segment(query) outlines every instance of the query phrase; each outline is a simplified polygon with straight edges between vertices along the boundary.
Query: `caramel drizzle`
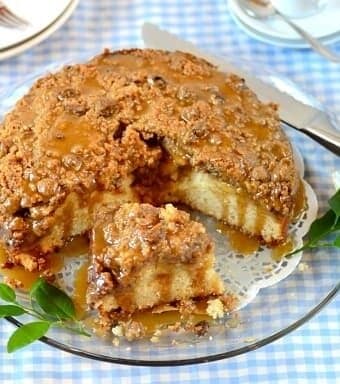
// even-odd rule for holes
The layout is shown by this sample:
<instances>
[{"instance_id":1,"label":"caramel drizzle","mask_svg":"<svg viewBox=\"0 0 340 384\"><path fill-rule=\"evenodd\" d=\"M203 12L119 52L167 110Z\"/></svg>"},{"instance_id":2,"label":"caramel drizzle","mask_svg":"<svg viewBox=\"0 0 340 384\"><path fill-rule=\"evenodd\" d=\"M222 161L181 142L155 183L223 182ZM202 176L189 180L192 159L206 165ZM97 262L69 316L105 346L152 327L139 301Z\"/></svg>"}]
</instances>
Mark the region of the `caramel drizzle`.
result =
<instances>
[{"instance_id":1,"label":"caramel drizzle","mask_svg":"<svg viewBox=\"0 0 340 384\"><path fill-rule=\"evenodd\" d=\"M61 250L50 255L46 256L48 269L51 273L55 274L61 271L64 266L65 259L88 253L88 239L83 236L76 236L78 237L71 238ZM22 289L25 291L29 290L38 277L41 275L41 271L34 271L32 272L28 271L22 266L16 265L10 268L0 267L0 274L8 278L16 280L22 283ZM5 264L7 260L6 252L4 248L0 247L0 265Z\"/></svg>"},{"instance_id":2,"label":"caramel drizzle","mask_svg":"<svg viewBox=\"0 0 340 384\"><path fill-rule=\"evenodd\" d=\"M229 243L230 247L235 251L239 253L244 255L248 255L253 253L257 251L260 245L260 243L258 240L247 235L238 230L231 227L223 222L219 222L217 225L217 231L227 236Z\"/></svg>"}]
</instances>

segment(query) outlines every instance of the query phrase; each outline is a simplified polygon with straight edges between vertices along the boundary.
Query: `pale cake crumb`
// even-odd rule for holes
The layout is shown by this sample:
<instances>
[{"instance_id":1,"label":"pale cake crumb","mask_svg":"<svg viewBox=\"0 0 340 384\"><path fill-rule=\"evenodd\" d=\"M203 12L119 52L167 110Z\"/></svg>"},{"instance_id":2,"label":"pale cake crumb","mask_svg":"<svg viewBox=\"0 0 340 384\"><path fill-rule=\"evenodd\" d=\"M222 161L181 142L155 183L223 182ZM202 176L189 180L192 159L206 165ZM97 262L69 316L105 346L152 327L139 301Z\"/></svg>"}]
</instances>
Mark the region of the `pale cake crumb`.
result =
<instances>
[{"instance_id":1,"label":"pale cake crumb","mask_svg":"<svg viewBox=\"0 0 340 384\"><path fill-rule=\"evenodd\" d=\"M116 347L118 347L120 345L120 341L118 337L114 337L112 340L112 344Z\"/></svg>"},{"instance_id":2,"label":"pale cake crumb","mask_svg":"<svg viewBox=\"0 0 340 384\"><path fill-rule=\"evenodd\" d=\"M309 270L310 268L308 264L304 262L300 262L298 266L299 273L300 272L305 272Z\"/></svg>"},{"instance_id":3,"label":"pale cake crumb","mask_svg":"<svg viewBox=\"0 0 340 384\"><path fill-rule=\"evenodd\" d=\"M222 301L219 299L208 300L207 313L207 314L213 318L213 319L222 318L224 315L224 307Z\"/></svg>"},{"instance_id":4,"label":"pale cake crumb","mask_svg":"<svg viewBox=\"0 0 340 384\"><path fill-rule=\"evenodd\" d=\"M162 331L160 329L156 329L153 334L151 338L150 337L150 341L153 343L156 343L160 341L160 336L162 335Z\"/></svg>"},{"instance_id":5,"label":"pale cake crumb","mask_svg":"<svg viewBox=\"0 0 340 384\"><path fill-rule=\"evenodd\" d=\"M11 287L15 289L22 288L23 288L23 283L17 279L8 277L9 276L4 276L4 283L5 283Z\"/></svg>"},{"instance_id":6,"label":"pale cake crumb","mask_svg":"<svg viewBox=\"0 0 340 384\"><path fill-rule=\"evenodd\" d=\"M234 317L232 318L227 321L226 320L225 326L229 328L237 328L241 323L239 318L238 317Z\"/></svg>"},{"instance_id":7,"label":"pale cake crumb","mask_svg":"<svg viewBox=\"0 0 340 384\"><path fill-rule=\"evenodd\" d=\"M137 340L135 339L143 338L145 335L145 329L142 323L141 323L137 321L129 321L126 323L124 323L124 335L128 341Z\"/></svg>"},{"instance_id":8,"label":"pale cake crumb","mask_svg":"<svg viewBox=\"0 0 340 384\"><path fill-rule=\"evenodd\" d=\"M250 338L247 338L243 340L245 344L246 343L252 343L256 342L257 339L253 337L248 337Z\"/></svg>"},{"instance_id":9,"label":"pale cake crumb","mask_svg":"<svg viewBox=\"0 0 340 384\"><path fill-rule=\"evenodd\" d=\"M162 332L160 329L158 329L154 332L154 336L158 337L161 336Z\"/></svg>"},{"instance_id":10,"label":"pale cake crumb","mask_svg":"<svg viewBox=\"0 0 340 384\"><path fill-rule=\"evenodd\" d=\"M124 335L123 328L121 325L118 325L112 328L112 332L115 336L120 337L122 337Z\"/></svg>"},{"instance_id":11,"label":"pale cake crumb","mask_svg":"<svg viewBox=\"0 0 340 384\"><path fill-rule=\"evenodd\" d=\"M181 328L181 323L179 322L177 322L168 326L168 329L173 332L178 332Z\"/></svg>"}]
</instances>

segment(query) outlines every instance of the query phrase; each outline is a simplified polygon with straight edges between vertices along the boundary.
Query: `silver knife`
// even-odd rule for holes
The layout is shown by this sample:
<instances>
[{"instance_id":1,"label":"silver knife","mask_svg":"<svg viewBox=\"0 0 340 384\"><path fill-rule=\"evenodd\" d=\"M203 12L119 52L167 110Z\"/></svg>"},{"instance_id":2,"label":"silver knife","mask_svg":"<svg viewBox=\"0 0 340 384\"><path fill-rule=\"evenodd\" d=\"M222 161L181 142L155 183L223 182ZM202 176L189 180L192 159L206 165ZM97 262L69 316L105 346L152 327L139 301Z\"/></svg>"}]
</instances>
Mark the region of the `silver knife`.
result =
<instances>
[{"instance_id":1,"label":"silver knife","mask_svg":"<svg viewBox=\"0 0 340 384\"><path fill-rule=\"evenodd\" d=\"M234 72L245 79L250 88L254 90L262 101L266 102L271 101L276 102L279 106L280 117L283 124L302 132L310 137L331 151L338 156L340 156L340 124L336 117L324 109L314 98L306 96L295 84L286 79L279 76L270 74L256 75L239 68L225 60L203 52L193 44L187 41L182 40L175 35L161 29L156 25L149 23L145 23L142 28L142 36L146 47L171 51L179 50L191 53L204 59L219 67L220 70L228 72Z\"/></svg>"}]
</instances>

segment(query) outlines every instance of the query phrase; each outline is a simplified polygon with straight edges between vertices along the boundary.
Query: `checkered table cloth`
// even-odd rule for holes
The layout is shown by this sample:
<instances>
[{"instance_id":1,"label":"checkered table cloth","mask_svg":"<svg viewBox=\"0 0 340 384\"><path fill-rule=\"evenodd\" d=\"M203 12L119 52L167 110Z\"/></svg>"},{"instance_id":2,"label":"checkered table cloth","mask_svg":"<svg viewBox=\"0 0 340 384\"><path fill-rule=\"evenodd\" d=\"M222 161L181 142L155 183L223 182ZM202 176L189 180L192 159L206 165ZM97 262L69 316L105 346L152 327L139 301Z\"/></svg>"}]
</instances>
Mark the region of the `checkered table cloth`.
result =
<instances>
[{"instance_id":1,"label":"checkered table cloth","mask_svg":"<svg viewBox=\"0 0 340 384\"><path fill-rule=\"evenodd\" d=\"M336 114L340 115L340 66L325 61L310 50L297 50L274 47L256 41L250 38L235 25L229 13L226 0L115 0L82 0L71 19L47 40L25 53L0 63L0 92L23 78L32 71L53 61L59 61L89 52L98 52L112 44L123 47L141 43L140 28L144 21L150 21L191 41L209 51L239 60L256 61L257 65L264 65L294 80L307 92L315 96ZM218 362L192 366L161 368L131 367L98 362L70 355L40 343L36 343L20 352L9 355L5 352L5 345L9 334L14 327L5 321L0 321L0 384L65 383L124 383L239 383L340 383L340 363L339 298L337 298L318 315L295 332L271 344L250 353ZM340 44L332 48L340 53ZM339 269L339 260L334 265Z\"/></svg>"}]
</instances>

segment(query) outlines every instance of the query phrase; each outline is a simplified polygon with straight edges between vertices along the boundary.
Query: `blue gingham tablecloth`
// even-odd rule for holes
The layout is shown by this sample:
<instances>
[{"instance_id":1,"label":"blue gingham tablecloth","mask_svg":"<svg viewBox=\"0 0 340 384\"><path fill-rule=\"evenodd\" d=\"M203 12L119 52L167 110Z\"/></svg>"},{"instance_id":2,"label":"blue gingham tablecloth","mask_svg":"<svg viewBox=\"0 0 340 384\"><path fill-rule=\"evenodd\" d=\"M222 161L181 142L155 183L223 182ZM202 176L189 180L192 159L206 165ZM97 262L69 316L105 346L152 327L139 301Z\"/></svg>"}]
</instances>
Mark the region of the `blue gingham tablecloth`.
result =
<instances>
[{"instance_id":1,"label":"blue gingham tablecloth","mask_svg":"<svg viewBox=\"0 0 340 384\"><path fill-rule=\"evenodd\" d=\"M140 27L144 21L150 21L191 41L209 51L239 60L255 61L257 66L263 65L296 81L307 92L315 96L336 114L340 115L340 66L325 61L310 50L296 50L270 46L250 38L235 25L229 13L226 0L86 0L82 0L70 20L47 40L19 56L0 62L0 93L32 71L51 62L71 58L89 52L100 51L114 43L123 47L140 43ZM313 319L290 335L258 350L236 357L218 362L192 366L159 368L133 367L103 363L74 356L54 349L41 343L36 343L20 352L9 355L4 351L9 333L13 331L13 326L5 321L0 321L0 384L61 383L125 383L239 383L340 383L340 343L339 298L337 298ZM332 48L340 54L340 43Z\"/></svg>"}]
</instances>

